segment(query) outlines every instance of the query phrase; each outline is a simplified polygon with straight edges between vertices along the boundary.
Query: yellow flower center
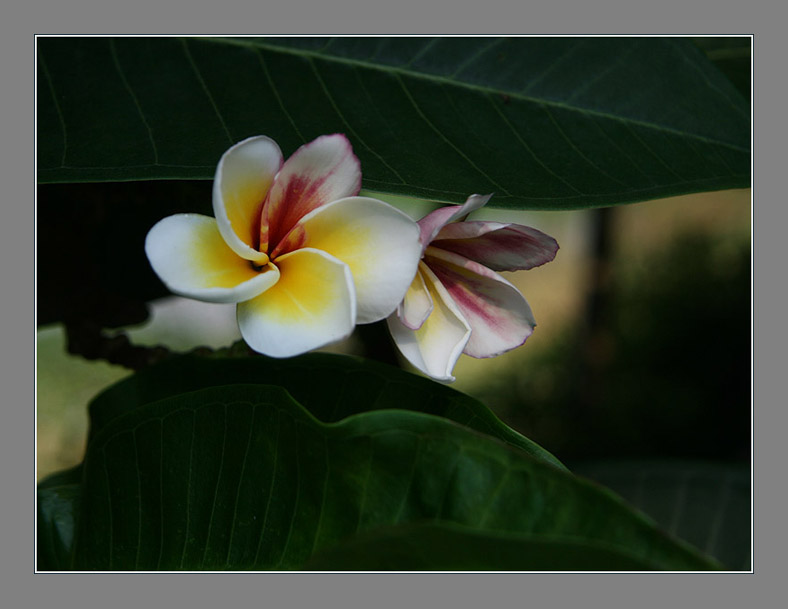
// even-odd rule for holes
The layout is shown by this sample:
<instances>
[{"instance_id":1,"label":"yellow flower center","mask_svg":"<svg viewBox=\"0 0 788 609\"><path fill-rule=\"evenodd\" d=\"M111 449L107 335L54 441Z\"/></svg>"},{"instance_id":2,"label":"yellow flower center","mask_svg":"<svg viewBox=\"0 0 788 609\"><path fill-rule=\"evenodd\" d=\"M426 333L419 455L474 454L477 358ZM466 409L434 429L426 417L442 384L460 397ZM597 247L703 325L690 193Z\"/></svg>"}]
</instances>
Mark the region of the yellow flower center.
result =
<instances>
[{"instance_id":1,"label":"yellow flower center","mask_svg":"<svg viewBox=\"0 0 788 609\"><path fill-rule=\"evenodd\" d=\"M250 261L250 264L254 270L259 271L263 270L268 264L270 260L269 256L267 254L263 254L261 259L256 261Z\"/></svg>"}]
</instances>

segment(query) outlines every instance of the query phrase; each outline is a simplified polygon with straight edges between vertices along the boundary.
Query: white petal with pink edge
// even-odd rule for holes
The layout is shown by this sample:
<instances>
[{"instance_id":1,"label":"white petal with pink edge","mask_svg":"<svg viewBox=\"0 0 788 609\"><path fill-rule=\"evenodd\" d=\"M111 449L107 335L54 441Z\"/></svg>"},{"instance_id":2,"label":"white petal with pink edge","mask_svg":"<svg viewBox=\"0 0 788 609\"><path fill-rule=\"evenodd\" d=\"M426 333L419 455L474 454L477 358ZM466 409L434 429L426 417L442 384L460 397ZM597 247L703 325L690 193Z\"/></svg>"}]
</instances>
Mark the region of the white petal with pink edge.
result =
<instances>
[{"instance_id":1,"label":"white petal with pink edge","mask_svg":"<svg viewBox=\"0 0 788 609\"><path fill-rule=\"evenodd\" d=\"M277 144L266 136L257 136L239 142L224 153L217 167L213 189L213 206L215 217L222 235L232 249L241 257L257 262L267 262L267 255L258 251L258 247L262 207L266 196L282 163L282 154Z\"/></svg>"},{"instance_id":2,"label":"white petal with pink edge","mask_svg":"<svg viewBox=\"0 0 788 609\"><path fill-rule=\"evenodd\" d=\"M402 302L398 305L396 314L404 326L413 330L419 329L432 311L434 306L433 302L426 285L421 270L416 275L408 289ZM419 264L420 268L424 264L420 262Z\"/></svg>"},{"instance_id":3,"label":"white petal with pink edge","mask_svg":"<svg viewBox=\"0 0 788 609\"><path fill-rule=\"evenodd\" d=\"M237 318L242 336L251 348L266 355L279 358L294 356L346 338L354 328L356 317L354 285L349 268L345 264L322 251L305 248L279 257L276 262L281 274L280 281L270 289L256 298L239 304L237 308Z\"/></svg>"},{"instance_id":4,"label":"white petal with pink edge","mask_svg":"<svg viewBox=\"0 0 788 609\"><path fill-rule=\"evenodd\" d=\"M418 221L420 229L420 237L422 245L422 251L426 248L444 226L477 210L484 206L492 196L492 194L484 195L475 194L468 197L463 205L443 207L433 211Z\"/></svg>"},{"instance_id":5,"label":"white petal with pink edge","mask_svg":"<svg viewBox=\"0 0 788 609\"><path fill-rule=\"evenodd\" d=\"M177 214L163 219L153 226L146 237L145 252L154 271L172 292L187 297L208 302L235 303L255 297L274 285L279 278L279 272L275 266L268 264L260 269L255 268L250 261L240 257L228 245L220 233L217 223L213 218L197 214Z\"/></svg>"},{"instance_id":6,"label":"white petal with pink edge","mask_svg":"<svg viewBox=\"0 0 788 609\"><path fill-rule=\"evenodd\" d=\"M445 289L429 268L421 268L425 283L434 304L432 312L417 331L406 327L394 313L387 320L388 328L399 350L412 365L433 379L445 382L455 381L452 371L471 336L471 329Z\"/></svg>"},{"instance_id":7,"label":"white petal with pink edge","mask_svg":"<svg viewBox=\"0 0 788 609\"><path fill-rule=\"evenodd\" d=\"M553 260L559 248L556 240L536 229L521 225L482 221L467 221L448 224L443 227L430 245L453 252L475 261L495 271L525 270L539 266Z\"/></svg>"},{"instance_id":8,"label":"white petal with pink edge","mask_svg":"<svg viewBox=\"0 0 788 609\"><path fill-rule=\"evenodd\" d=\"M490 269L456 254L431 247L426 250L424 261L436 275L472 329L472 333L464 352L469 355L479 358L493 357L522 345L532 333L535 323L530 307L525 299L515 286Z\"/></svg>"},{"instance_id":9,"label":"white petal with pink edge","mask_svg":"<svg viewBox=\"0 0 788 609\"><path fill-rule=\"evenodd\" d=\"M319 207L336 200L358 194L361 186L361 173L360 164L347 138L339 133L319 137L313 141L300 147L284 164L278 174L265 203L260 235L261 249L271 251L306 214Z\"/></svg>"},{"instance_id":10,"label":"white petal with pink edge","mask_svg":"<svg viewBox=\"0 0 788 609\"><path fill-rule=\"evenodd\" d=\"M403 298L415 276L421 252L418 227L408 216L397 209L379 200L365 197L350 197L333 202L315 210L303 218L299 225L303 232L298 231L300 247L311 247L327 252L349 266L354 280L358 302L358 323L368 323L383 319L395 310Z\"/></svg>"}]
</instances>

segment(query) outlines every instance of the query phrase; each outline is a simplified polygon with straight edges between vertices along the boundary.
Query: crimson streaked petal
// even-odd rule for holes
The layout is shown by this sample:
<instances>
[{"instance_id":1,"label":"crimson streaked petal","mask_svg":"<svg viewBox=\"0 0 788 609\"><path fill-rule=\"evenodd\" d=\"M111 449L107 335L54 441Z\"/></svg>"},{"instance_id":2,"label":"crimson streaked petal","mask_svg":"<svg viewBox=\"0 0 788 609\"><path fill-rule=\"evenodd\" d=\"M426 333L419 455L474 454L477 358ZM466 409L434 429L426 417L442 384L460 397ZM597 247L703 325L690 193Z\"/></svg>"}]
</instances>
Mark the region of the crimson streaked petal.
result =
<instances>
[{"instance_id":1,"label":"crimson streaked petal","mask_svg":"<svg viewBox=\"0 0 788 609\"><path fill-rule=\"evenodd\" d=\"M555 239L536 229L522 225L483 221L464 221L445 225L432 242L432 246L450 251L475 261L495 271L525 270L539 266L553 260L559 248Z\"/></svg>"},{"instance_id":2,"label":"crimson streaked petal","mask_svg":"<svg viewBox=\"0 0 788 609\"><path fill-rule=\"evenodd\" d=\"M517 288L489 268L454 253L430 246L426 251L424 260L445 288L472 329L472 333L464 352L476 358L493 357L523 344L533 331L535 322L529 305Z\"/></svg>"},{"instance_id":3,"label":"crimson streaked petal","mask_svg":"<svg viewBox=\"0 0 788 609\"><path fill-rule=\"evenodd\" d=\"M275 248L279 243L304 216L314 209L338 199L356 195L361 188L361 173L360 164L347 138L342 133L322 136L302 146L285 162L276 178L264 204L260 232L260 251L269 251Z\"/></svg>"},{"instance_id":4,"label":"crimson streaked petal","mask_svg":"<svg viewBox=\"0 0 788 609\"><path fill-rule=\"evenodd\" d=\"M265 135L246 139L236 144L224 153L217 167L213 188L213 209L221 233L227 243L240 257L257 262L267 262L267 255L258 251L261 212L264 200L282 163L282 154L277 144Z\"/></svg>"},{"instance_id":5,"label":"crimson streaked petal","mask_svg":"<svg viewBox=\"0 0 788 609\"><path fill-rule=\"evenodd\" d=\"M492 194L484 195L475 194L468 197L463 205L443 207L433 211L418 221L421 234L422 251L426 248L444 226L477 210L484 206L492 196Z\"/></svg>"}]
</instances>

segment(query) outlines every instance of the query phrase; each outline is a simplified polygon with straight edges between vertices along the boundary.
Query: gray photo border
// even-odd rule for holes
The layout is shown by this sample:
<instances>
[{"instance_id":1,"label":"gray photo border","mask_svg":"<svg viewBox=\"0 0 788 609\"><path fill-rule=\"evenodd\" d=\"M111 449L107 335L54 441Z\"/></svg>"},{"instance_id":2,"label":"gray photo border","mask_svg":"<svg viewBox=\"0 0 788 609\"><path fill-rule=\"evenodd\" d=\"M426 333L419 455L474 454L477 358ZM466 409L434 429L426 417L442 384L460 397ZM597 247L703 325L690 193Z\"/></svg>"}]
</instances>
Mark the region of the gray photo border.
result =
<instances>
[{"instance_id":1,"label":"gray photo border","mask_svg":"<svg viewBox=\"0 0 788 609\"><path fill-rule=\"evenodd\" d=\"M772 280L781 267L777 216L785 207L777 182L786 160L779 150L784 134L777 108L785 98L780 68L786 53L779 47L787 11L775 2L712 0L668 0L635 4L622 0L588 2L556 0L548 5L530 6L515 0L410 0L383 4L360 0L331 1L299 0L274 5L247 0L213 3L202 0L140 1L112 5L96 0L58 2L33 0L5 9L0 41L3 78L2 145L3 195L0 245L4 284L2 372L2 479L4 488L0 574L8 607L206 607L511 607L706 607L779 606L782 563L776 560L783 527L776 521L778 506L785 505L785 485L778 484L781 466L780 433L786 412L775 391L782 367L776 309L782 295L779 281ZM743 313L743 322L754 326L755 463L755 553L753 574L120 574L34 574L33 530L35 498L34 453L34 241L34 34L302 34L325 35L352 34L591 34L754 35L755 94L754 99L754 156L757 160L753 212L754 258L754 322Z\"/></svg>"}]
</instances>

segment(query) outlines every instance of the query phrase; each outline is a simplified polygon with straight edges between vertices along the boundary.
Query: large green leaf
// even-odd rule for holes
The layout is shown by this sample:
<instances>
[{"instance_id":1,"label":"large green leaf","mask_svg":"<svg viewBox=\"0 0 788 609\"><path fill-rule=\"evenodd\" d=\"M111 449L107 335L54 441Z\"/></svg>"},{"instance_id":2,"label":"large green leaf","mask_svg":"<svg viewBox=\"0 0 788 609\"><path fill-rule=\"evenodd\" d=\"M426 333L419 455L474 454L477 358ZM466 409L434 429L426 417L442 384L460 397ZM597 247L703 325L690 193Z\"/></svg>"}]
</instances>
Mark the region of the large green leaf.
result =
<instances>
[{"instance_id":1,"label":"large green leaf","mask_svg":"<svg viewBox=\"0 0 788 609\"><path fill-rule=\"evenodd\" d=\"M420 571L437 570L561 571L566 570L599 571L605 570L632 571L655 570L655 564L634 557L618 548L612 548L603 543L538 536L481 532L454 524L436 523L382 527L319 552L304 565L304 570L416 570Z\"/></svg>"},{"instance_id":2,"label":"large green leaf","mask_svg":"<svg viewBox=\"0 0 788 609\"><path fill-rule=\"evenodd\" d=\"M109 421L144 404L197 389L230 384L266 384L281 386L315 417L322 422L333 423L349 416L372 410L395 409L413 410L446 418L496 438L556 467L565 467L550 453L504 424L482 403L456 390L391 366L361 358L321 353L312 353L284 360L265 357L208 359L191 356L184 356L144 370L117 383L97 396L90 405L91 435L103 428Z\"/></svg>"},{"instance_id":3,"label":"large green leaf","mask_svg":"<svg viewBox=\"0 0 788 609\"><path fill-rule=\"evenodd\" d=\"M753 40L749 37L734 36L732 37L702 37L694 39L695 44L704 51L705 55L720 69L737 88L749 104L752 84L752 56L751 49Z\"/></svg>"},{"instance_id":4,"label":"large green leaf","mask_svg":"<svg viewBox=\"0 0 788 609\"><path fill-rule=\"evenodd\" d=\"M463 527L459 532L488 538L472 542L490 553L500 539L503 556L513 556L512 543L585 546L648 568L679 570L715 569L719 565L665 534L611 493L494 439L434 415L398 410L369 411L329 424L316 420L281 388L262 385L230 385L204 389L143 405L111 419L91 437L85 458L78 517L71 554L71 567L79 570L301 569L315 554L385 526L431 524ZM581 550L561 563L566 569L587 568L590 557ZM443 546L452 542L441 531L428 534ZM429 568L441 568L439 548L430 560ZM623 561L605 560L599 568L618 568ZM505 568L500 559L491 559L489 568ZM416 569L425 563L416 556L411 563Z\"/></svg>"},{"instance_id":5,"label":"large green leaf","mask_svg":"<svg viewBox=\"0 0 788 609\"><path fill-rule=\"evenodd\" d=\"M231 144L251 135L266 134L277 140L286 155L319 134L346 132L362 162L366 190L458 202L473 192L495 192L491 205L510 208L563 209L618 204L691 192L748 186L750 182L750 122L747 101L688 38L256 38L252 39L166 38L39 38L38 43L38 179L44 182L211 178L219 156Z\"/></svg>"},{"instance_id":6,"label":"large green leaf","mask_svg":"<svg viewBox=\"0 0 788 609\"><path fill-rule=\"evenodd\" d=\"M37 566L39 570L65 570L69 568L71 559L70 553L73 545L74 531L80 500L82 467L79 466L50 476L40 483L37 490Z\"/></svg>"},{"instance_id":7,"label":"large green leaf","mask_svg":"<svg viewBox=\"0 0 788 609\"><path fill-rule=\"evenodd\" d=\"M633 505L654 519L665 530L688 541L728 567L737 570L749 570L751 566L752 511L750 471L748 463L712 463L700 461L666 461L629 460L589 462L573 466L573 471L594 480L618 493Z\"/></svg>"}]
</instances>

